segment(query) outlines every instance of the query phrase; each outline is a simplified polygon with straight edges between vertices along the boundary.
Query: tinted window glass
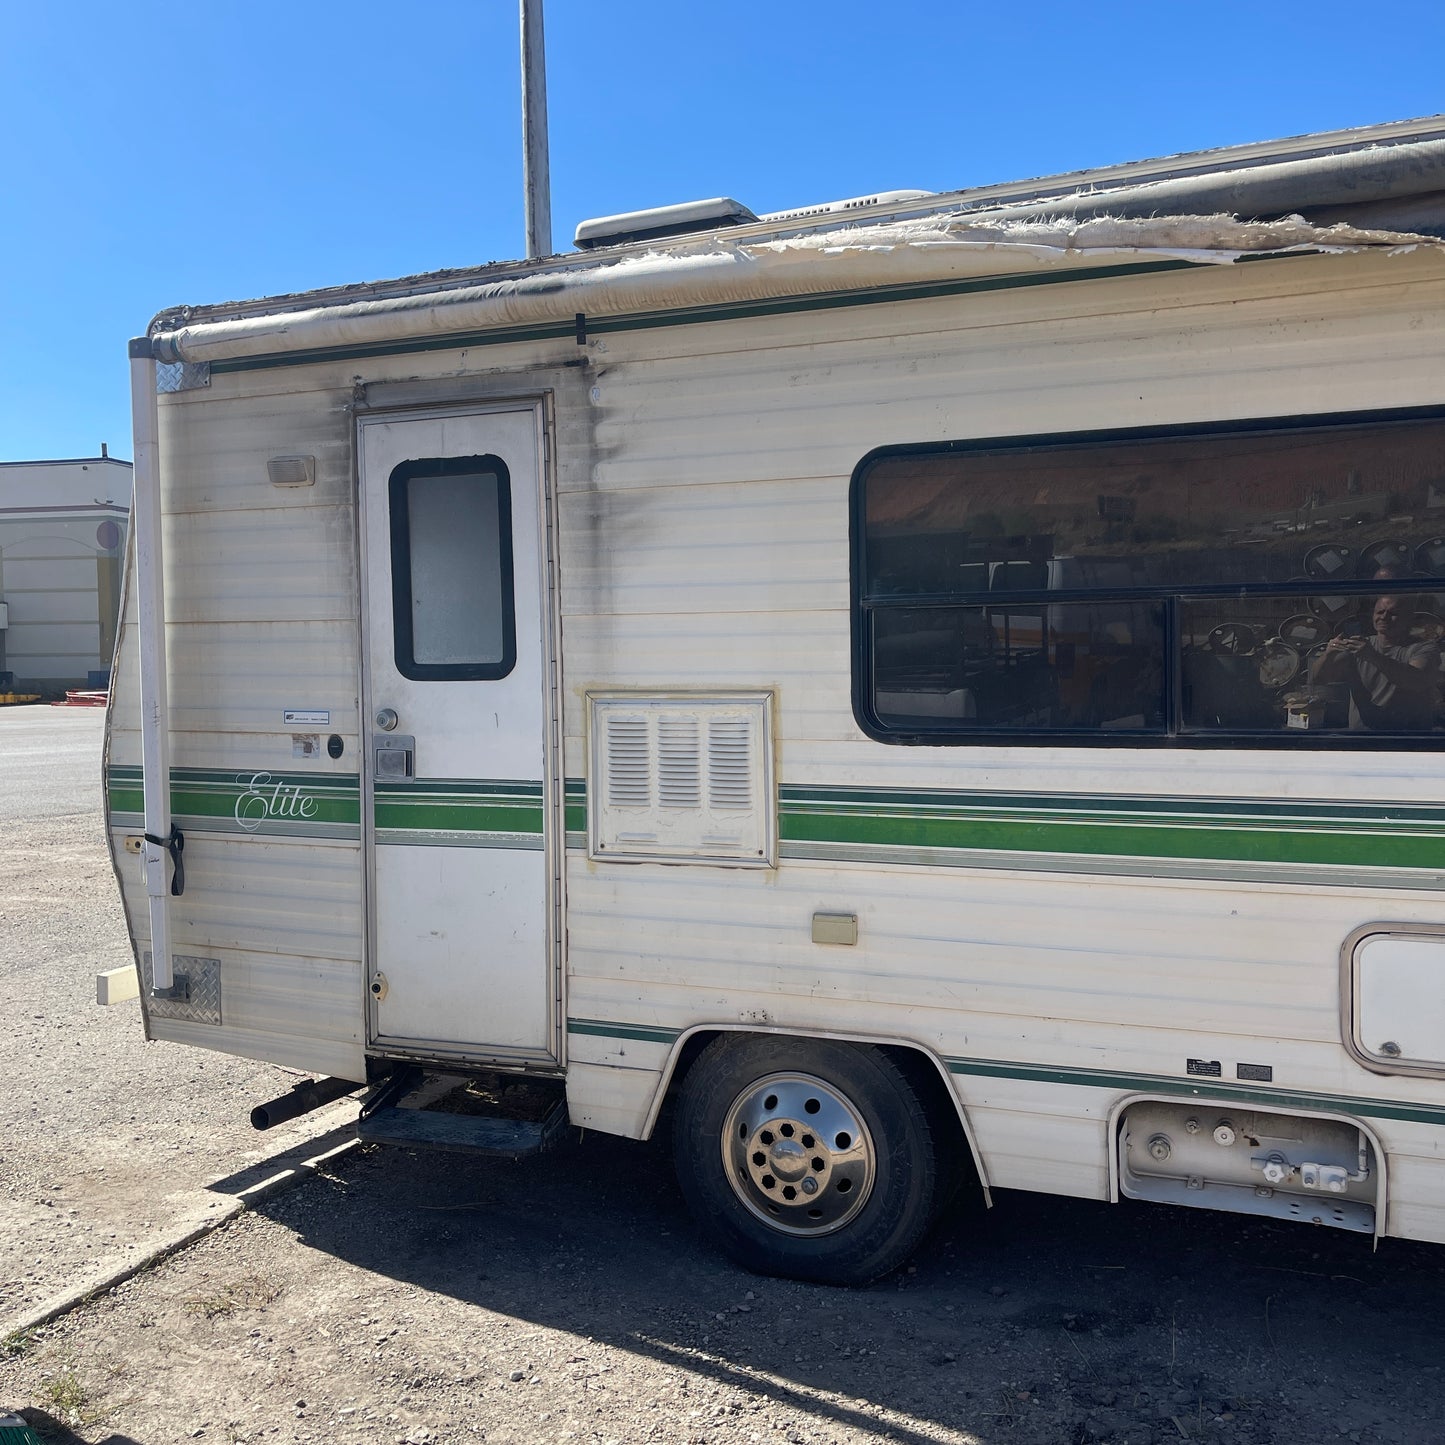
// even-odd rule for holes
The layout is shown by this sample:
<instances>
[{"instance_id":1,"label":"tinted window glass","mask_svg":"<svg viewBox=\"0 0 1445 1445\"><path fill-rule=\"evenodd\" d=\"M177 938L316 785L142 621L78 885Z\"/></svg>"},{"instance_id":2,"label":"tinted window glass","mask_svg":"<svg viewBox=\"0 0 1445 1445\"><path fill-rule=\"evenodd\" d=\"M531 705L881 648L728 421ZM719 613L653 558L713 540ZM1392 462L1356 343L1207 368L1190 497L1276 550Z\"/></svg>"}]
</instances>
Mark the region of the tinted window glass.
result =
<instances>
[{"instance_id":1,"label":"tinted window glass","mask_svg":"<svg viewBox=\"0 0 1445 1445\"><path fill-rule=\"evenodd\" d=\"M881 610L874 616L872 644L876 715L885 725L903 728L963 725L973 728L1072 728L1126 730L1157 729L1164 722L1163 608L1157 603L1099 601L1064 604Z\"/></svg>"},{"instance_id":2,"label":"tinted window glass","mask_svg":"<svg viewBox=\"0 0 1445 1445\"><path fill-rule=\"evenodd\" d=\"M1445 719L1445 590L1445 490L1445 420L1418 416L1327 425L1267 426L1201 435L1152 435L1055 445L1018 444L916 449L875 457L855 477L854 574L858 718L874 734L918 739L1135 736L1144 738L1401 739L1439 732Z\"/></svg>"},{"instance_id":3,"label":"tinted window glass","mask_svg":"<svg viewBox=\"0 0 1445 1445\"><path fill-rule=\"evenodd\" d=\"M509 486L506 470L497 457L418 460L400 465L390 478L395 646L397 669L405 676L419 679L498 678L511 670L515 659Z\"/></svg>"},{"instance_id":4,"label":"tinted window glass","mask_svg":"<svg viewBox=\"0 0 1445 1445\"><path fill-rule=\"evenodd\" d=\"M1233 435L887 457L869 468L864 501L869 597L1042 587L1116 588L1370 579L1383 568L1445 576L1445 424L1432 422Z\"/></svg>"}]
</instances>

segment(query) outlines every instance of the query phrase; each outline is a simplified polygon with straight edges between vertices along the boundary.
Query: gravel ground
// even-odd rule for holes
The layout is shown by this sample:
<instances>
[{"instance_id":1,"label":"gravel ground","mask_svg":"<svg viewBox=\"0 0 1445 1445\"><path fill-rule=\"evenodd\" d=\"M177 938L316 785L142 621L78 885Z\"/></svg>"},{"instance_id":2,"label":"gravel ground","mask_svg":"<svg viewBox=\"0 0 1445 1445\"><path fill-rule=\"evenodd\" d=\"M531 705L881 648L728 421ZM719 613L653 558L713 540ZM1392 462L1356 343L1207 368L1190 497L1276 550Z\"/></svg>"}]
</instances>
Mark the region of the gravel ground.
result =
<instances>
[{"instance_id":1,"label":"gravel ground","mask_svg":"<svg viewBox=\"0 0 1445 1445\"><path fill-rule=\"evenodd\" d=\"M752 1277L719 1258L695 1236L661 1147L594 1136L521 1164L365 1147L340 1157L323 1174L31 1338L12 1342L0 1366L0 1399L24 1405L52 1441L148 1445L185 1440L316 1445L409 1442L757 1445L971 1442L1001 1445L1155 1445L1189 1439L1253 1445L1333 1441L1403 1445L1445 1440L1441 1308L1445 1250L1330 1231L1145 1205L1114 1206L1004 1193L992 1213L961 1205L922 1250L913 1269L868 1290L848 1291Z\"/></svg>"},{"instance_id":2,"label":"gravel ground","mask_svg":"<svg viewBox=\"0 0 1445 1445\"><path fill-rule=\"evenodd\" d=\"M249 1107L290 1087L295 1076L283 1070L172 1045L144 1043L138 1001L103 1008L95 1003L95 974L132 962L120 905L105 849L99 775L104 716L100 710L41 707L0 707L0 993L8 1002L0 1047L0 1272L0 1335L60 1291L106 1276L117 1265L203 1221L224 1205L227 1190L202 1187L355 1115L346 1104L263 1136L249 1128Z\"/></svg>"},{"instance_id":3,"label":"gravel ground","mask_svg":"<svg viewBox=\"0 0 1445 1445\"><path fill-rule=\"evenodd\" d=\"M1260 1445L1346 1440L1358 1445L1432 1445L1445 1439L1445 1250L1266 1221L1140 1205L1113 1206L1004 1193L992 1213L961 1203L904 1273L867 1290L843 1291L748 1276L712 1252L687 1219L663 1148L593 1135L523 1164L364 1147L333 1158L322 1173L43 1329L10 1335L0 1312L0 1409L21 1406L46 1439L64 1445L154 1445L195 1440L233 1445L435 1445L455 1441L773 1445L955 1442L973 1445L1155 1445L1189 1439ZM260 1150L243 1110L289 1083L283 1071L142 1041L135 1003L104 1011L92 1003L93 974L128 957L98 828L98 716L36 709L0 714L0 981L20 1004L0 1068L13 1085L0 1096L0 1306L18 1319L49 1291L99 1273L213 1209Z\"/></svg>"}]
</instances>

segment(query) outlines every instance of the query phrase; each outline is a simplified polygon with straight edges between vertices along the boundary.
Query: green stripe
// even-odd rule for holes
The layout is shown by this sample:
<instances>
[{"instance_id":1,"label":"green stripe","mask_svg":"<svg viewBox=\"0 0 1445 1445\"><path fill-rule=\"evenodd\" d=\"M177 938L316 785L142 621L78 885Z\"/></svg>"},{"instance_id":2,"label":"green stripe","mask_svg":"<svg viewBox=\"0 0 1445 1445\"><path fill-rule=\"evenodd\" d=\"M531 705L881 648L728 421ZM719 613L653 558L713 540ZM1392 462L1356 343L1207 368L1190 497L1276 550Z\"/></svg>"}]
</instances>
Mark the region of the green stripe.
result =
<instances>
[{"instance_id":1,"label":"green stripe","mask_svg":"<svg viewBox=\"0 0 1445 1445\"><path fill-rule=\"evenodd\" d=\"M540 804L543 796L543 784L539 781L419 778L405 783L380 783L376 785L376 794L390 797L443 795L465 798L500 798L527 799Z\"/></svg>"},{"instance_id":2,"label":"green stripe","mask_svg":"<svg viewBox=\"0 0 1445 1445\"><path fill-rule=\"evenodd\" d=\"M815 787L781 789L779 828L783 842L865 846L1288 864L1320 864L1378 868L1445 869L1445 808L1312 802L1298 804L1249 800L1104 797L913 790L901 793Z\"/></svg>"},{"instance_id":3,"label":"green stripe","mask_svg":"<svg viewBox=\"0 0 1445 1445\"><path fill-rule=\"evenodd\" d=\"M574 1034L616 1038L657 1043L669 1045L679 1037L681 1030L641 1025L623 1025L599 1020L569 1019L567 1025L568 1034Z\"/></svg>"},{"instance_id":4,"label":"green stripe","mask_svg":"<svg viewBox=\"0 0 1445 1445\"><path fill-rule=\"evenodd\" d=\"M303 786L309 789L331 788L354 791L358 788L358 775L354 773L308 772L285 772L270 768L246 767L219 770L173 767L171 771L172 786L183 785L191 787L217 786L225 788L248 785L256 776L265 776L272 785L279 783L288 786ZM108 775L112 782L140 784L143 777L143 768L129 765L111 765Z\"/></svg>"},{"instance_id":5,"label":"green stripe","mask_svg":"<svg viewBox=\"0 0 1445 1445\"><path fill-rule=\"evenodd\" d=\"M376 828L421 833L543 835L545 815L542 782L527 780L451 779L419 779L410 783L377 785L374 800L374 819Z\"/></svg>"},{"instance_id":6,"label":"green stripe","mask_svg":"<svg viewBox=\"0 0 1445 1445\"><path fill-rule=\"evenodd\" d=\"M1349 1096L1257 1088L1173 1077L949 1057L945 1061L952 1074L1012 1079L1135 1092L1150 1092L1248 1104L1267 1109L1299 1109L1383 1118L1438 1125L1445 1124L1445 1107Z\"/></svg>"},{"instance_id":7,"label":"green stripe","mask_svg":"<svg viewBox=\"0 0 1445 1445\"><path fill-rule=\"evenodd\" d=\"M566 778L564 782L564 832L576 834L585 834L587 830L587 786L585 778Z\"/></svg>"},{"instance_id":8,"label":"green stripe","mask_svg":"<svg viewBox=\"0 0 1445 1445\"><path fill-rule=\"evenodd\" d=\"M251 767L226 771L176 768L171 770L170 812L193 828L215 821L251 834L303 836L312 829L325 836L336 836L336 828L355 829L360 823L359 778L354 774L281 772ZM140 768L117 766L109 770L107 795L110 815L144 812Z\"/></svg>"},{"instance_id":9,"label":"green stripe","mask_svg":"<svg viewBox=\"0 0 1445 1445\"><path fill-rule=\"evenodd\" d=\"M1165 1076L948 1056L943 1060L952 1075L1009 1079L1081 1087L1109 1089L1129 1093L1152 1093L1244 1104L1268 1110L1301 1110L1445 1125L1445 1107L1363 1097L1261 1088ZM672 1045L685 1030L584 1019L568 1019L568 1033Z\"/></svg>"},{"instance_id":10,"label":"green stripe","mask_svg":"<svg viewBox=\"0 0 1445 1445\"><path fill-rule=\"evenodd\" d=\"M449 804L419 800L377 799L374 816L376 828L411 831L528 834L542 835L544 826L544 811L540 805L535 807L491 805L477 801Z\"/></svg>"},{"instance_id":11,"label":"green stripe","mask_svg":"<svg viewBox=\"0 0 1445 1445\"><path fill-rule=\"evenodd\" d=\"M596 334L739 320L756 317L900 302L1192 269L1206 263L1169 260L1120 264L1058 273L1039 273L817 293L813 295L707 305L586 319L587 332ZM442 350L470 349L512 343L575 338L575 322L571 321L509 327L339 347L316 348L213 361L209 366L213 375L262 369Z\"/></svg>"},{"instance_id":12,"label":"green stripe","mask_svg":"<svg viewBox=\"0 0 1445 1445\"><path fill-rule=\"evenodd\" d=\"M1332 824L1348 820L1420 821L1445 829L1445 805L1331 801L1285 801L1248 798L1225 798L944 790L932 789L886 790L847 787L782 785L779 796L785 810L797 811L850 809L908 811L971 808L1067 812L1083 810L1097 815L1148 816L1163 814L1178 818L1284 818L1293 821L1316 820Z\"/></svg>"}]
</instances>

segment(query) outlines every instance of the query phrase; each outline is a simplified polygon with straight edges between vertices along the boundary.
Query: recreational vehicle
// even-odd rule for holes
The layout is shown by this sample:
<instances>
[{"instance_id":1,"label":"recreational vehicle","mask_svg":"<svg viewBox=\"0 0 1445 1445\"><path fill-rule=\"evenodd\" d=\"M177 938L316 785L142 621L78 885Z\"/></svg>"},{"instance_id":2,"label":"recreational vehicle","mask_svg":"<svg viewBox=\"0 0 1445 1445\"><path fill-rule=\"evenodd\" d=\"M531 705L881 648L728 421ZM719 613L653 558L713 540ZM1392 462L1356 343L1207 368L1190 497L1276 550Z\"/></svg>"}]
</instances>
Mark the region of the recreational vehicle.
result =
<instances>
[{"instance_id":1,"label":"recreational vehicle","mask_svg":"<svg viewBox=\"0 0 1445 1445\"><path fill-rule=\"evenodd\" d=\"M437 1096L448 1088L506 1111L508 1079L555 1092L571 1125L641 1139L670 1128L684 1195L723 1248L754 1268L833 1282L873 1279L908 1257L956 1184L1232 1210L1382 1236L1445 1240L1445 118L944 194L904 190L765 216L724 200L588 221L567 255L159 314L131 348L137 496L108 731L109 836L139 966L147 1036L287 1065L322 1079L292 1106L364 1087L363 1136L519 1151L544 1144L556 1111L510 1121Z\"/></svg>"}]
</instances>

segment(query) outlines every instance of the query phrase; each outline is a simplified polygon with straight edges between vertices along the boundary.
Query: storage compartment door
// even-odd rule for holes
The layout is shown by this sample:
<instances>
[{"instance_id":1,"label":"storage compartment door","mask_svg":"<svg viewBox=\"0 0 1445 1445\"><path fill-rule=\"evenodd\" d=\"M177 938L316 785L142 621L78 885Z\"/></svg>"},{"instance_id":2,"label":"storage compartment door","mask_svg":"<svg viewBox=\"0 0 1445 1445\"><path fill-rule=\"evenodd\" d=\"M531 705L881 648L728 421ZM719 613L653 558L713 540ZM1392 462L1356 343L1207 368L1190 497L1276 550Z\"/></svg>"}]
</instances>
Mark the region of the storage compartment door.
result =
<instances>
[{"instance_id":1,"label":"storage compartment door","mask_svg":"<svg viewBox=\"0 0 1445 1445\"><path fill-rule=\"evenodd\" d=\"M1445 1071L1445 934L1373 933L1362 939L1354 949L1354 1046L1365 1062L1382 1071Z\"/></svg>"}]
</instances>

